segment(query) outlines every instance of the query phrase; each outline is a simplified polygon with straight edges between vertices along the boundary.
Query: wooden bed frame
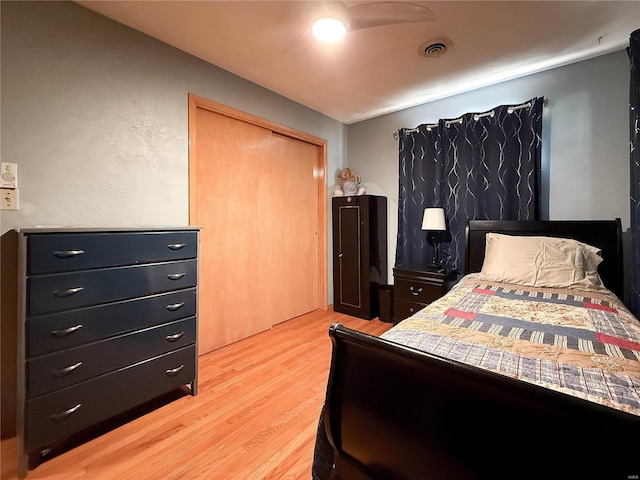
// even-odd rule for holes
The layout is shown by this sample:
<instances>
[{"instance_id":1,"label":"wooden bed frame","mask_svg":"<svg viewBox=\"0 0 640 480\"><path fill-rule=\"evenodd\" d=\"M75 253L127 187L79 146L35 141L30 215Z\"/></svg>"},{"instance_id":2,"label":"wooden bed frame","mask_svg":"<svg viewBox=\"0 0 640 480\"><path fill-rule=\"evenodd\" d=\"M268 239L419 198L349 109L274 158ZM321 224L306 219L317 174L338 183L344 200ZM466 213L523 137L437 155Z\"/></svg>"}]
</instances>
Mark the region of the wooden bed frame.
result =
<instances>
[{"instance_id":1,"label":"wooden bed frame","mask_svg":"<svg viewBox=\"0 0 640 480\"><path fill-rule=\"evenodd\" d=\"M403 346L334 324L330 329L333 351L324 413L324 421L329 443L334 451L333 478L349 480L380 479L517 479L640 478L640 454L637 439L640 432L640 417L571 396ZM467 229L467 272L479 271L484 254L485 232L554 236L572 238L600 247L604 258L600 272L603 281L615 294L622 295L622 248L620 219L610 221L547 221L523 222L471 221Z\"/></svg>"}]
</instances>

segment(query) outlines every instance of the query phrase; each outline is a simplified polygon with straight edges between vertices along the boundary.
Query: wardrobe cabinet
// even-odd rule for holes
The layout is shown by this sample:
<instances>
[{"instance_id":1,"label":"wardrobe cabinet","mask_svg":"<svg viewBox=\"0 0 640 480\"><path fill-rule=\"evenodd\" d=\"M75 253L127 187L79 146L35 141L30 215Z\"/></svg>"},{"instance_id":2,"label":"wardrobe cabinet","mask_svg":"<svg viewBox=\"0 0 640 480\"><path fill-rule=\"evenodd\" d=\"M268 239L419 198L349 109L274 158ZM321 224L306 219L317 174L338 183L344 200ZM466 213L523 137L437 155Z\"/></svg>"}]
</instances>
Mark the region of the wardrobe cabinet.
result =
<instances>
[{"instance_id":1,"label":"wardrobe cabinet","mask_svg":"<svg viewBox=\"0 0 640 480\"><path fill-rule=\"evenodd\" d=\"M197 294L199 229L193 228L152 230L34 229L18 231L18 375L17 430L19 454L19 477L27 475L30 461L41 462L52 449L75 434L182 386L189 385L192 396L197 393Z\"/></svg>"},{"instance_id":2,"label":"wardrobe cabinet","mask_svg":"<svg viewBox=\"0 0 640 480\"><path fill-rule=\"evenodd\" d=\"M370 320L379 315L379 301L378 294L379 286L387 283L387 197L371 195L345 197L333 197L332 202L334 311Z\"/></svg>"}]
</instances>

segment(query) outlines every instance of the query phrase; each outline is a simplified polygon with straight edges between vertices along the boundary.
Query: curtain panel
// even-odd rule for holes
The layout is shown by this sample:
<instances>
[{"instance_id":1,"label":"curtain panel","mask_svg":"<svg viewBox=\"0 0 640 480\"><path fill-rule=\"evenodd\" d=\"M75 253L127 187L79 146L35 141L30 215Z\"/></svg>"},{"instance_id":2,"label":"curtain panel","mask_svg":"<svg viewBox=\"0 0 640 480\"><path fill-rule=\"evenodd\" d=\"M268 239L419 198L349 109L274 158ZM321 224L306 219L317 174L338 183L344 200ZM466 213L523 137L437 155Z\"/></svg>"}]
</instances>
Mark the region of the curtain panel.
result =
<instances>
[{"instance_id":1,"label":"curtain panel","mask_svg":"<svg viewBox=\"0 0 640 480\"><path fill-rule=\"evenodd\" d=\"M630 61L630 102L629 106L630 134L630 226L631 239L630 243L631 257L629 264L631 272L631 285L629 291L629 308L635 316L640 315L640 29L633 32L630 37L630 43L628 50Z\"/></svg>"},{"instance_id":2,"label":"curtain panel","mask_svg":"<svg viewBox=\"0 0 640 480\"><path fill-rule=\"evenodd\" d=\"M427 243L426 233L421 230L422 215L425 207L444 207L448 228L442 244L441 260L448 267L457 269L460 274L464 274L464 232L469 219L516 220L531 220L539 218L542 110L544 98L538 97L516 106L503 105L482 113L469 113L454 119L443 119L432 125L422 125L415 129L403 129L399 131L399 184L398 239L396 253L396 266L426 265L432 254L432 246Z\"/></svg>"},{"instance_id":3,"label":"curtain panel","mask_svg":"<svg viewBox=\"0 0 640 480\"><path fill-rule=\"evenodd\" d=\"M432 247L427 241L427 235L421 230L423 214L425 206L441 206L442 159L439 150L439 138L437 126L422 125L415 129L402 129L398 132L399 148L399 172L398 231L396 253L396 266L405 265L426 265L432 257L433 252Z\"/></svg>"}]
</instances>

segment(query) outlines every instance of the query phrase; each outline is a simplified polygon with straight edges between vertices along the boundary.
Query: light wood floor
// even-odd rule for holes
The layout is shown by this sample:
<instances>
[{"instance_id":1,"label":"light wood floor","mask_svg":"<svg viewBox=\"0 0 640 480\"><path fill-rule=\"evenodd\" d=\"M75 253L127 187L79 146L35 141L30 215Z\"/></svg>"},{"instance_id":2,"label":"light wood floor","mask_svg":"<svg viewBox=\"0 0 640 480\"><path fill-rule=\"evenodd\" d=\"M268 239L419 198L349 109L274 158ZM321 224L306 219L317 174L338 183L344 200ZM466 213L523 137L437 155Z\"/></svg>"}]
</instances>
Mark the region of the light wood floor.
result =
<instances>
[{"instance_id":1,"label":"light wood floor","mask_svg":"<svg viewBox=\"0 0 640 480\"><path fill-rule=\"evenodd\" d=\"M205 479L209 480L290 479L310 479L314 442L318 418L324 398L332 345L327 333L330 323L338 322L355 329L378 335L389 329L392 325L378 320L367 321L329 311L317 311L277 325L273 329L211 352L199 358L199 392L197 396L183 396L152 411L52 458L31 470L26 479L106 479L110 480L137 479ZM17 479L17 452L15 438L1 441L1 480Z\"/></svg>"}]
</instances>

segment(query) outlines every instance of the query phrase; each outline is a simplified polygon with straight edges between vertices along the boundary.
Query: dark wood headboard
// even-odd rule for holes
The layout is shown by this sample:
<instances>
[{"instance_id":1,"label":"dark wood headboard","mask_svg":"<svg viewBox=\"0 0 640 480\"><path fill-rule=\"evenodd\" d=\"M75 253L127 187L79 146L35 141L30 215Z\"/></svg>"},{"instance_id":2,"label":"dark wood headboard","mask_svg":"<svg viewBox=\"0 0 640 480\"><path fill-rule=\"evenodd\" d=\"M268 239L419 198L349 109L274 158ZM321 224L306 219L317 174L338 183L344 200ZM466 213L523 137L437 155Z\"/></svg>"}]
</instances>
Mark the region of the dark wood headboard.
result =
<instances>
[{"instance_id":1,"label":"dark wood headboard","mask_svg":"<svg viewBox=\"0 0 640 480\"><path fill-rule=\"evenodd\" d=\"M605 286L622 299L624 294L622 236L621 219L611 220L581 221L506 221L484 220L470 220L466 228L466 273L480 272L482 266L485 252L486 234L490 232L512 235L547 236L574 239L602 249L603 262L599 266L598 272Z\"/></svg>"}]
</instances>

